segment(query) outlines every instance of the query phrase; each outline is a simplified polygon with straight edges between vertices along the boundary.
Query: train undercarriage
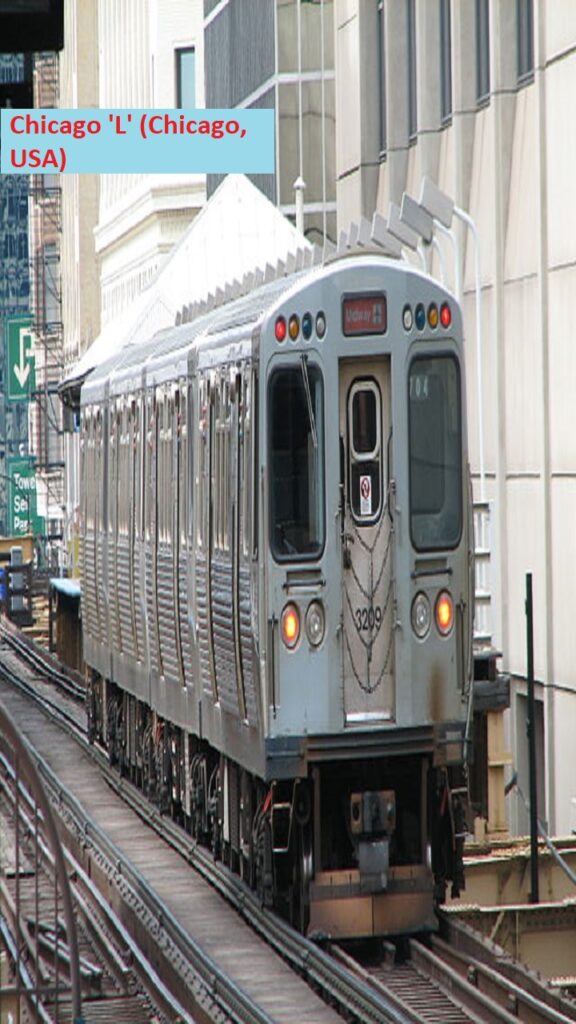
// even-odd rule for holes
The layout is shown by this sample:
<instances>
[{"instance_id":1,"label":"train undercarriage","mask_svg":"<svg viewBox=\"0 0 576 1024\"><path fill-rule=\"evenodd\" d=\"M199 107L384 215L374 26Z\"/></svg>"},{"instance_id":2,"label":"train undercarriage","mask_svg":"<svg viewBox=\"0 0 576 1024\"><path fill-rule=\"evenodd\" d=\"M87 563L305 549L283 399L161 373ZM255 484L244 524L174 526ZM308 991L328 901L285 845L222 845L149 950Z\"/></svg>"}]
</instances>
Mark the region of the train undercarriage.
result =
<instances>
[{"instance_id":1,"label":"train undercarriage","mask_svg":"<svg viewBox=\"0 0 576 1024\"><path fill-rule=\"evenodd\" d=\"M353 938L374 935L398 935L436 928L434 907L443 900L449 880L455 896L463 886L463 864L465 789L459 767L433 767L431 755L396 754L386 757L322 761L309 765L308 777L264 783L203 741L165 720L136 698L94 674L87 688L88 729L90 740L103 746L112 765L144 791L161 812L175 819L256 891L262 903L283 913L301 933Z\"/></svg>"}]
</instances>

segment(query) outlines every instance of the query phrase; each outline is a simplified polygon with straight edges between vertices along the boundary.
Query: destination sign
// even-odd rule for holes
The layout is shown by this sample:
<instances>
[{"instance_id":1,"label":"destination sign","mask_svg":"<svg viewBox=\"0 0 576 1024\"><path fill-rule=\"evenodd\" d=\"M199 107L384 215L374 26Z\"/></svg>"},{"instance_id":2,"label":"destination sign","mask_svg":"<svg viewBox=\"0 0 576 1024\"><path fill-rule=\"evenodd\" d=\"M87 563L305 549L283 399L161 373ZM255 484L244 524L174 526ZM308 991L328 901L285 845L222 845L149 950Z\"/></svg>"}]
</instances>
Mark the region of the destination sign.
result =
<instances>
[{"instance_id":1,"label":"destination sign","mask_svg":"<svg viewBox=\"0 0 576 1024\"><path fill-rule=\"evenodd\" d=\"M387 307L386 296L382 293L372 293L374 294L348 296L343 299L342 308L342 328L344 336L351 336L379 334L385 334L387 329Z\"/></svg>"}]
</instances>

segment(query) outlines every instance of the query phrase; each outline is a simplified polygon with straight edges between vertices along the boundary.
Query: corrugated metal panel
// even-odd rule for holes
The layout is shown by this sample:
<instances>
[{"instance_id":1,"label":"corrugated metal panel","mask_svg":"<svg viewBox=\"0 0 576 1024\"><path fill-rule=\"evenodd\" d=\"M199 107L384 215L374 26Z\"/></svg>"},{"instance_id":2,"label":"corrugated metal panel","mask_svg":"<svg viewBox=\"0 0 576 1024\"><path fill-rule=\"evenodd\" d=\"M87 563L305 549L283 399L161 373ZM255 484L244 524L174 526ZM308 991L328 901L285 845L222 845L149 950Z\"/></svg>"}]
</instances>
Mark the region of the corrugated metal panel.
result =
<instances>
[{"instance_id":1,"label":"corrugated metal panel","mask_svg":"<svg viewBox=\"0 0 576 1024\"><path fill-rule=\"evenodd\" d=\"M151 670L160 676L157 619L156 621L154 588L155 584L155 575L153 572L153 567L152 552L149 544L146 549L146 617L148 626L149 654L149 662Z\"/></svg>"},{"instance_id":2,"label":"corrugated metal panel","mask_svg":"<svg viewBox=\"0 0 576 1024\"><path fill-rule=\"evenodd\" d=\"M252 613L250 589L250 574L247 567L240 567L238 588L239 595L240 640L246 712L246 716L251 725L257 726L259 722L259 709L258 696L256 687L254 639L252 629Z\"/></svg>"},{"instance_id":3,"label":"corrugated metal panel","mask_svg":"<svg viewBox=\"0 0 576 1024\"><path fill-rule=\"evenodd\" d=\"M239 707L236 674L235 646L232 607L232 566L230 558L218 556L212 559L212 618L215 664L219 698L222 708L239 716Z\"/></svg>"},{"instance_id":4,"label":"corrugated metal panel","mask_svg":"<svg viewBox=\"0 0 576 1024\"><path fill-rule=\"evenodd\" d=\"M208 581L207 560L204 552L198 552L196 563L196 608L197 612L200 667L203 692L212 696L213 692L211 674L208 597Z\"/></svg>"},{"instance_id":5,"label":"corrugated metal panel","mask_svg":"<svg viewBox=\"0 0 576 1024\"><path fill-rule=\"evenodd\" d=\"M185 682L190 688L194 684L192 660L192 640L190 633L188 614L188 591L187 578L188 564L187 553L181 551L179 561L179 601L180 635Z\"/></svg>"},{"instance_id":6,"label":"corrugated metal panel","mask_svg":"<svg viewBox=\"0 0 576 1024\"><path fill-rule=\"evenodd\" d=\"M121 639L121 648L124 653L133 657L135 656L135 648L133 630L132 608L131 604L132 590L128 538L119 537L117 545L117 558L116 567L117 589L116 595L118 615L118 629Z\"/></svg>"},{"instance_id":7,"label":"corrugated metal panel","mask_svg":"<svg viewBox=\"0 0 576 1024\"><path fill-rule=\"evenodd\" d=\"M132 580L135 618L136 638L135 636L137 646L136 653L138 658L142 661L145 655L145 624L143 602L144 596L142 593L140 573L138 568L140 565L140 544L137 542L135 546L135 569Z\"/></svg>"},{"instance_id":8,"label":"corrugated metal panel","mask_svg":"<svg viewBox=\"0 0 576 1024\"><path fill-rule=\"evenodd\" d=\"M174 591L174 562L172 550L166 545L159 545L157 559L157 590L158 612L158 625L160 648L163 674L168 682L176 685L180 685L180 678L175 631L175 623L176 605Z\"/></svg>"},{"instance_id":9,"label":"corrugated metal panel","mask_svg":"<svg viewBox=\"0 0 576 1024\"><path fill-rule=\"evenodd\" d=\"M97 539L96 560L96 575L95 588L97 596L97 612L98 616L97 639L101 641L105 639L107 635L107 609L104 603L104 553L105 535L100 532Z\"/></svg>"}]
</instances>

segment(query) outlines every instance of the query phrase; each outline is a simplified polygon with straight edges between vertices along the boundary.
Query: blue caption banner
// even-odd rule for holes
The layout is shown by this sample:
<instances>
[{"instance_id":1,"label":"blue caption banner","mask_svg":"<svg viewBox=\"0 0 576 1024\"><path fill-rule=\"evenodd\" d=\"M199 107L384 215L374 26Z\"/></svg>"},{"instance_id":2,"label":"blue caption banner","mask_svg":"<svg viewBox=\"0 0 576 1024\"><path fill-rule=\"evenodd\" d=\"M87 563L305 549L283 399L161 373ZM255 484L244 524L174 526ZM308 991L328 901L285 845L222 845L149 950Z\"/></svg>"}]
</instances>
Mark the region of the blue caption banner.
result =
<instances>
[{"instance_id":1,"label":"blue caption banner","mask_svg":"<svg viewBox=\"0 0 576 1024\"><path fill-rule=\"evenodd\" d=\"M274 173L274 114L273 110L213 109L206 110L156 109L36 109L32 110L5 108L0 111L0 171L5 174L66 173Z\"/></svg>"}]
</instances>

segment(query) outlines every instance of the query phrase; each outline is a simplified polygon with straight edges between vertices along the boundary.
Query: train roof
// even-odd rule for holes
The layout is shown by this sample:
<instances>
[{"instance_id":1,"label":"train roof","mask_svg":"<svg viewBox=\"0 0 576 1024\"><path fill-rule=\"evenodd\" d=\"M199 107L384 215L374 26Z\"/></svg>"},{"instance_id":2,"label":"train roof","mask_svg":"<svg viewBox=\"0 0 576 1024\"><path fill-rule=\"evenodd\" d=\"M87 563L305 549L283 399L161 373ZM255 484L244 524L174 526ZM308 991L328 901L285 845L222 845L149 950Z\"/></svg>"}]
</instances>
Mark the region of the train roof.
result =
<instances>
[{"instance_id":1,"label":"train roof","mask_svg":"<svg viewBox=\"0 0 576 1024\"><path fill-rule=\"evenodd\" d=\"M333 258L322 265L282 276L239 297L225 302L202 313L189 322L165 328L144 340L130 342L91 372L82 386L82 404L101 399L106 391L117 394L142 385L144 373L154 366L170 365L172 372L180 359L184 373L191 350L199 354L206 346L218 346L218 336L225 336L226 343L251 336L263 319L290 291L298 289L301 285L326 276L337 267L342 271L356 264L362 258L385 266L393 271L411 274L430 280L429 276L413 265L388 258L380 252L362 250Z\"/></svg>"}]
</instances>

